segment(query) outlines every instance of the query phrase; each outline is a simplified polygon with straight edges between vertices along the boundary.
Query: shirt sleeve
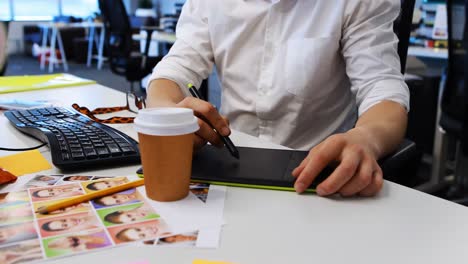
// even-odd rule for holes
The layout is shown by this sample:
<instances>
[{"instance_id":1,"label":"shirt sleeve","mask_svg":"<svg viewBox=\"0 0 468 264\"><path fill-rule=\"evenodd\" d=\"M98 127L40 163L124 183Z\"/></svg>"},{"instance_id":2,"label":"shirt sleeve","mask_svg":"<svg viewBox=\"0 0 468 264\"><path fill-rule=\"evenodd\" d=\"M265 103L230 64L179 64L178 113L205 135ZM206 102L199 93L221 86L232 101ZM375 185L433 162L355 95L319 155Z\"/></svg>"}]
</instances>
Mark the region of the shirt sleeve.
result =
<instances>
[{"instance_id":1,"label":"shirt sleeve","mask_svg":"<svg viewBox=\"0 0 468 264\"><path fill-rule=\"evenodd\" d=\"M196 87L200 87L201 82L211 73L214 62L209 30L208 21L203 11L204 10L202 0L187 0L182 9L181 15L178 21L176 31L176 40L169 52L155 67L148 83L148 87L152 80L164 78L171 80L177 83L183 92L187 95L187 89L185 89L188 83L193 83Z\"/></svg>"},{"instance_id":2,"label":"shirt sleeve","mask_svg":"<svg viewBox=\"0 0 468 264\"><path fill-rule=\"evenodd\" d=\"M398 39L393 30L393 23L399 14L400 8L400 0L364 0L356 1L350 0L346 9L343 25L343 32L341 41L342 51L346 65L346 71L351 83L352 92L356 95L356 102L358 106L359 115L363 114L367 110L374 105L384 100L390 100L399 103L409 111L409 91L400 70L400 60L397 51Z\"/></svg>"}]
</instances>

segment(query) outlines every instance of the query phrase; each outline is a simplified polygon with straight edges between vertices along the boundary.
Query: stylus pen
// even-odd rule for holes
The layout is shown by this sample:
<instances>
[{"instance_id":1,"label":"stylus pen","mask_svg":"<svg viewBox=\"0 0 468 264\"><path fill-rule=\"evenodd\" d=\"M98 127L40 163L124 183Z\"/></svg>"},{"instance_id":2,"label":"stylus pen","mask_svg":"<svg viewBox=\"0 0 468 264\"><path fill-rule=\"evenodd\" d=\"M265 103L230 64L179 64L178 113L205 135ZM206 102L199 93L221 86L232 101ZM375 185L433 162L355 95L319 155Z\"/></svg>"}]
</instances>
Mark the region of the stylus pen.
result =
<instances>
[{"instance_id":1,"label":"stylus pen","mask_svg":"<svg viewBox=\"0 0 468 264\"><path fill-rule=\"evenodd\" d=\"M215 129L214 129L213 125L208 122L208 120L204 119L205 123L206 121L210 127L212 127L219 136L228 150L231 154L235 158L239 159L240 157L239 153L236 147L233 143L228 136L223 136ZM204 100L200 93L198 91L193 85L194 84L189 83L187 86L189 90L193 97L203 100Z\"/></svg>"}]
</instances>

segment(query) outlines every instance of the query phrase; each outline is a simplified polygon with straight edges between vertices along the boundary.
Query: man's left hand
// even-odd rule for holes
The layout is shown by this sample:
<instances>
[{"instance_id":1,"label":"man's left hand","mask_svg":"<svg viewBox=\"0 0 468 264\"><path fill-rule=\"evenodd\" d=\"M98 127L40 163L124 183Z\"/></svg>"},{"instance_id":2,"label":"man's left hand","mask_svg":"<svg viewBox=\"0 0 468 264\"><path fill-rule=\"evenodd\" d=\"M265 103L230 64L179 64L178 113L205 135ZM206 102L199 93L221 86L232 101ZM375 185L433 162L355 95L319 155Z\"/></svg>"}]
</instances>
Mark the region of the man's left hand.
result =
<instances>
[{"instance_id":1,"label":"man's left hand","mask_svg":"<svg viewBox=\"0 0 468 264\"><path fill-rule=\"evenodd\" d=\"M355 195L368 196L373 196L381 190L383 183L383 173L376 161L376 156L371 149L364 144L357 143L354 137L349 132L331 136L311 150L308 155L296 169L292 172L293 176L297 178L294 187L298 193L304 192L322 170L329 164L337 163L338 165L330 176L317 186L317 194L321 196L325 196L338 193L344 196L351 196Z\"/></svg>"}]
</instances>

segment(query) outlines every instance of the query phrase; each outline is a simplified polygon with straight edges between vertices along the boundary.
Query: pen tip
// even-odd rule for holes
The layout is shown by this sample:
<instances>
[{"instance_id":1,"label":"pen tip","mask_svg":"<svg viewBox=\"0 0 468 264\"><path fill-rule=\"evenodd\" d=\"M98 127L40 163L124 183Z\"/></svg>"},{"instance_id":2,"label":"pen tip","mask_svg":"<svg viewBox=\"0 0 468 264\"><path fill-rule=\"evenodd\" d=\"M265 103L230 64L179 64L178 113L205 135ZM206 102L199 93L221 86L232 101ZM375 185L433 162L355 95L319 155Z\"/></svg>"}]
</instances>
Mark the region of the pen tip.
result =
<instances>
[{"instance_id":1,"label":"pen tip","mask_svg":"<svg viewBox=\"0 0 468 264\"><path fill-rule=\"evenodd\" d=\"M188 88L192 88L193 86L193 84L192 83L188 83L187 86Z\"/></svg>"}]
</instances>

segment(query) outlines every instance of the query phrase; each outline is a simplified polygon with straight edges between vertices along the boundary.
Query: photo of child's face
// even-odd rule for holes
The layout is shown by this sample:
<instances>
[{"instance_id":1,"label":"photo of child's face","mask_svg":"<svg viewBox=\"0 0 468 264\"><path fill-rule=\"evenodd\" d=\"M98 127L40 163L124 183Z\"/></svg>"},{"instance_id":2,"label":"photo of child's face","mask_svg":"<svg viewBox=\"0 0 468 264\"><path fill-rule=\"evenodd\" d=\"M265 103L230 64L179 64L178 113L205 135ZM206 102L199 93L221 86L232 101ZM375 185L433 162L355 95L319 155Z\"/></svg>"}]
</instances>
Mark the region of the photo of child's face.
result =
<instances>
[{"instance_id":1,"label":"photo of child's face","mask_svg":"<svg viewBox=\"0 0 468 264\"><path fill-rule=\"evenodd\" d=\"M52 220L43 225L42 228L47 230L50 231L60 231L70 229L77 226L85 221L84 219L71 217L70 218L66 218L58 220Z\"/></svg>"},{"instance_id":2,"label":"photo of child's face","mask_svg":"<svg viewBox=\"0 0 468 264\"><path fill-rule=\"evenodd\" d=\"M39 176L35 178L35 180L40 181L50 181L54 180L54 178L50 176L42 175L43 176Z\"/></svg>"},{"instance_id":3,"label":"photo of child's face","mask_svg":"<svg viewBox=\"0 0 468 264\"><path fill-rule=\"evenodd\" d=\"M113 194L115 195L106 196L100 199L99 199L103 205L107 205L108 206L113 205L117 205L126 203L136 198L136 196L131 194Z\"/></svg>"},{"instance_id":4,"label":"photo of child's face","mask_svg":"<svg viewBox=\"0 0 468 264\"><path fill-rule=\"evenodd\" d=\"M49 188L51 189L46 189L38 191L34 193L34 196L41 198L50 197L56 196L63 193L64 192L68 190L62 189L55 189Z\"/></svg>"},{"instance_id":5,"label":"photo of child's face","mask_svg":"<svg viewBox=\"0 0 468 264\"><path fill-rule=\"evenodd\" d=\"M135 222L147 216L149 212L143 208L137 208L135 209L126 211L122 211L118 212L119 214L116 218L114 222L117 223L128 223Z\"/></svg>"},{"instance_id":6,"label":"photo of child's face","mask_svg":"<svg viewBox=\"0 0 468 264\"><path fill-rule=\"evenodd\" d=\"M53 236L72 232L76 232L96 228L100 226L99 221L95 214L91 212L84 213L70 214L61 216L42 219L38 221L38 224L40 231L42 237Z\"/></svg>"},{"instance_id":7,"label":"photo of child's face","mask_svg":"<svg viewBox=\"0 0 468 264\"><path fill-rule=\"evenodd\" d=\"M35 239L31 240L25 241L15 244L13 244L0 248L0 263L5 264L13 264L31 262L43 259L42 252L39 240Z\"/></svg>"},{"instance_id":8,"label":"photo of child's face","mask_svg":"<svg viewBox=\"0 0 468 264\"><path fill-rule=\"evenodd\" d=\"M53 217L62 216L62 215L78 213L83 212L87 212L91 210L91 206L87 201L86 203L82 203L69 206L65 208L60 209L50 212L46 214L36 213L36 217L39 219ZM53 200L55 201L49 201L37 202L33 204L34 210L35 211L36 211L41 207L46 206L52 203L57 202L59 201L57 200Z\"/></svg>"},{"instance_id":9,"label":"photo of child's face","mask_svg":"<svg viewBox=\"0 0 468 264\"><path fill-rule=\"evenodd\" d=\"M111 246L112 244L106 233L102 230L93 230L82 233L84 232L62 236L56 236L44 239L43 241L47 257L61 256L71 254L75 252L79 252L91 250L99 248L103 248Z\"/></svg>"},{"instance_id":10,"label":"photo of child's face","mask_svg":"<svg viewBox=\"0 0 468 264\"><path fill-rule=\"evenodd\" d=\"M8 206L12 205L17 204L27 203L29 199L27 191L18 191L20 192L2 193L0 195L0 206L5 207L3 206Z\"/></svg>"},{"instance_id":11,"label":"photo of child's face","mask_svg":"<svg viewBox=\"0 0 468 264\"><path fill-rule=\"evenodd\" d=\"M70 197L76 196L84 194L79 184L66 184L68 185L63 185L47 187L37 188L33 189L29 189L33 202L38 201L54 200L54 199Z\"/></svg>"},{"instance_id":12,"label":"photo of child's face","mask_svg":"<svg viewBox=\"0 0 468 264\"><path fill-rule=\"evenodd\" d=\"M3 225L23 222L32 221L33 219L33 215L31 206L27 203L22 204L3 207L0 207L0 225Z\"/></svg>"},{"instance_id":13,"label":"photo of child's face","mask_svg":"<svg viewBox=\"0 0 468 264\"><path fill-rule=\"evenodd\" d=\"M26 223L4 226L0 227L0 245L7 244L15 242L28 240L30 239L37 238L37 235L33 222L26 222Z\"/></svg>"},{"instance_id":14,"label":"photo of child's face","mask_svg":"<svg viewBox=\"0 0 468 264\"><path fill-rule=\"evenodd\" d=\"M125 229L118 233L117 238L118 238L123 241L134 241L151 238L156 236L158 232L158 228L155 226L147 226L145 227L134 227Z\"/></svg>"},{"instance_id":15,"label":"photo of child's face","mask_svg":"<svg viewBox=\"0 0 468 264\"><path fill-rule=\"evenodd\" d=\"M137 189L132 189L121 192L102 197L92 200L92 203L96 209L107 207L127 204L140 202L144 200L140 193L135 190Z\"/></svg>"},{"instance_id":16,"label":"photo of child's face","mask_svg":"<svg viewBox=\"0 0 468 264\"><path fill-rule=\"evenodd\" d=\"M94 181L88 182L90 183L85 183L85 188L90 191L97 191L105 189L124 184L125 183L129 181L125 178L115 178L113 179L106 179Z\"/></svg>"},{"instance_id":17,"label":"photo of child's face","mask_svg":"<svg viewBox=\"0 0 468 264\"><path fill-rule=\"evenodd\" d=\"M138 222L147 220L152 219L156 219L160 217L151 207L143 203L139 203L137 204L133 204L121 206L112 207L96 211L103 221L106 226L110 226L120 224L124 224Z\"/></svg>"},{"instance_id":18,"label":"photo of child's face","mask_svg":"<svg viewBox=\"0 0 468 264\"><path fill-rule=\"evenodd\" d=\"M62 181L75 182L84 181L88 181L92 179L92 176L85 176L77 175L75 176L67 176L63 178L62 177Z\"/></svg>"},{"instance_id":19,"label":"photo of child's face","mask_svg":"<svg viewBox=\"0 0 468 264\"><path fill-rule=\"evenodd\" d=\"M27 182L25 186L28 188L37 187L52 186L63 176L61 175L38 175L36 176L28 182Z\"/></svg>"},{"instance_id":20,"label":"photo of child's face","mask_svg":"<svg viewBox=\"0 0 468 264\"><path fill-rule=\"evenodd\" d=\"M197 240L198 232L193 232L195 233L191 233L179 234L170 236L162 238L159 239L158 244L158 245L167 244L189 244L194 245L196 240Z\"/></svg>"},{"instance_id":21,"label":"photo of child's face","mask_svg":"<svg viewBox=\"0 0 468 264\"><path fill-rule=\"evenodd\" d=\"M142 240L149 239L153 239L159 236L167 233L167 226L164 221L160 220L151 220L149 221L136 223L117 226L108 228L109 232L117 244Z\"/></svg>"}]
</instances>

